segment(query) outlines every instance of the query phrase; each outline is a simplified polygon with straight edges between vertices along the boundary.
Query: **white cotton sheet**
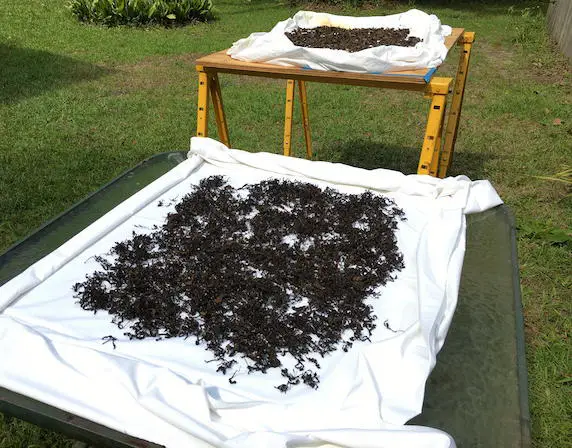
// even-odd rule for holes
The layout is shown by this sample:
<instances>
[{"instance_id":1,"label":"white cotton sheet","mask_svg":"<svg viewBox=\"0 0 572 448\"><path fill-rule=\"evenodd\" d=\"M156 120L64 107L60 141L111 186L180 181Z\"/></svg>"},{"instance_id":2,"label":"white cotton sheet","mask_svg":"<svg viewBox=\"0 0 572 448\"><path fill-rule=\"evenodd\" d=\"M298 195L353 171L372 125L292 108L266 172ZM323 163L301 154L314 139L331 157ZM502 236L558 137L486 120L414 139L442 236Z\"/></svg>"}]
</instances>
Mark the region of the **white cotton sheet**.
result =
<instances>
[{"instance_id":1,"label":"white cotton sheet","mask_svg":"<svg viewBox=\"0 0 572 448\"><path fill-rule=\"evenodd\" d=\"M278 447L334 445L348 447L455 447L452 437L436 429L403 425L422 410L425 383L447 333L456 304L465 242L465 213L482 211L502 202L488 181L472 182L465 177L438 179L381 169L368 171L340 164L302 160L279 155L231 150L211 139L193 137L188 159L93 223L82 232L0 288L0 385L128 434L171 447ZM238 372L234 386L207 361L213 357L201 346L180 338L165 340L128 340L104 311L94 315L81 309L73 297L72 285L100 267L92 257L108 252L115 242L129 238L133 231L143 233L160 224L186 192L202 178L215 174L225 175L234 187L272 177L298 179L352 193L367 189L389 196L405 211L407 220L400 224L397 233L398 245L404 256L405 269L398 274L397 280L378 290L374 297L367 299L379 320L370 342L359 342L347 354L340 350L321 359L320 384L316 391L302 385L283 395L273 387L283 381L277 368L265 374ZM117 349L100 338L115 335ZM159 208L159 200L168 205Z\"/></svg>"},{"instance_id":2,"label":"white cotton sheet","mask_svg":"<svg viewBox=\"0 0 572 448\"><path fill-rule=\"evenodd\" d=\"M277 23L270 32L256 32L245 38L236 41L227 52L232 58L244 61L261 62L285 66L295 66L313 69L365 73L381 73L391 70L408 70L438 67L444 60L448 51L445 45L445 37L451 34L452 28L442 24L437 17L418 10L413 9L406 12L392 15L363 17L342 16L308 11L300 11L291 18ZM322 48L298 47L283 34L299 28L315 28L319 26L327 26L343 28L406 28L410 30L409 35L423 40L412 47L390 46L380 46L355 52Z\"/></svg>"}]
</instances>

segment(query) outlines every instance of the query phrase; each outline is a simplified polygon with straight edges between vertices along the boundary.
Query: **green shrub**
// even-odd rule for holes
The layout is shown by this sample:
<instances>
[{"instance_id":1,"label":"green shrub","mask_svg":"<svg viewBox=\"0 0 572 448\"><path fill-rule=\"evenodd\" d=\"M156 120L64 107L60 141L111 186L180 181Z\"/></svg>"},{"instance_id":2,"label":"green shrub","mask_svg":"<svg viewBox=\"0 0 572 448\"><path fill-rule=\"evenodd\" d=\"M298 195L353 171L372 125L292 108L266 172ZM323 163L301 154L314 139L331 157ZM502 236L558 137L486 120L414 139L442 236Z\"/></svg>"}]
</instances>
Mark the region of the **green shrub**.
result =
<instances>
[{"instance_id":1,"label":"green shrub","mask_svg":"<svg viewBox=\"0 0 572 448\"><path fill-rule=\"evenodd\" d=\"M366 4L370 4L375 5L379 3L385 3L385 0L321 0L288 0L289 6L293 7L298 6L302 6L307 3L323 6L332 6L337 7L350 6L356 8L362 7Z\"/></svg>"},{"instance_id":2,"label":"green shrub","mask_svg":"<svg viewBox=\"0 0 572 448\"><path fill-rule=\"evenodd\" d=\"M206 21L213 18L212 7L212 0L71 0L69 6L73 14L81 21L112 26L125 24L130 25L160 24L164 25L185 24L200 21Z\"/></svg>"}]
</instances>

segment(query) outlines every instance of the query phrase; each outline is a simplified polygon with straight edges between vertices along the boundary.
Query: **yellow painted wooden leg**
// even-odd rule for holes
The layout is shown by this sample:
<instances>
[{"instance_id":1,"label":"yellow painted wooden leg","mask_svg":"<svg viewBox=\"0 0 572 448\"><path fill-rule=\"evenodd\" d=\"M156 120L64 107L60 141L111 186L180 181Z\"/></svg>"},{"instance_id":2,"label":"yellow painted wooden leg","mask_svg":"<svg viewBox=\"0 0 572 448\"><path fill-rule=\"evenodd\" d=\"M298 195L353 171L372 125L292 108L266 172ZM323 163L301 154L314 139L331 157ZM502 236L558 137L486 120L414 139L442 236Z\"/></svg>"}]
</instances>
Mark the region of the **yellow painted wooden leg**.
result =
<instances>
[{"instance_id":1,"label":"yellow painted wooden leg","mask_svg":"<svg viewBox=\"0 0 572 448\"><path fill-rule=\"evenodd\" d=\"M291 156L291 145L292 129L292 125L294 102L294 94L295 80L287 80L285 114L284 137L284 155Z\"/></svg>"},{"instance_id":2,"label":"yellow painted wooden leg","mask_svg":"<svg viewBox=\"0 0 572 448\"><path fill-rule=\"evenodd\" d=\"M208 114L209 92L209 88L210 80L208 74L202 70L202 67L197 67L199 78L198 98L197 121L197 136L204 137L208 137Z\"/></svg>"},{"instance_id":3,"label":"yellow painted wooden leg","mask_svg":"<svg viewBox=\"0 0 572 448\"><path fill-rule=\"evenodd\" d=\"M446 113L445 114L446 106L446 102L445 102L442 121L441 119L439 130L438 129L437 133L435 145L436 150L434 151L433 156L430 167L430 176L437 176L439 168L440 156L442 142L442 138L445 119Z\"/></svg>"},{"instance_id":4,"label":"yellow painted wooden leg","mask_svg":"<svg viewBox=\"0 0 572 448\"><path fill-rule=\"evenodd\" d=\"M417 174L426 174L436 176L438 166L440 137L442 133L446 100L451 82L451 78L433 78L428 85L427 92L431 97L431 103L427 121L426 131L419 161Z\"/></svg>"},{"instance_id":5,"label":"yellow painted wooden leg","mask_svg":"<svg viewBox=\"0 0 572 448\"><path fill-rule=\"evenodd\" d=\"M310 129L309 118L309 112L308 107L306 85L305 81L298 80L298 83L301 106L303 127L306 146L306 155L307 159L312 159L312 145Z\"/></svg>"},{"instance_id":6,"label":"yellow painted wooden leg","mask_svg":"<svg viewBox=\"0 0 572 448\"><path fill-rule=\"evenodd\" d=\"M215 72L210 75L210 91L214 108L216 122L220 141L228 147L230 147L229 133L223 105L222 96L218 76Z\"/></svg>"},{"instance_id":7,"label":"yellow painted wooden leg","mask_svg":"<svg viewBox=\"0 0 572 448\"><path fill-rule=\"evenodd\" d=\"M428 116L426 130L418 167L417 174L428 174L436 177L440 146L440 137L443 127L444 110L446 102L446 95L440 94L433 94L430 109Z\"/></svg>"},{"instance_id":8,"label":"yellow painted wooden leg","mask_svg":"<svg viewBox=\"0 0 572 448\"><path fill-rule=\"evenodd\" d=\"M460 50L460 58L451 103L450 111L447 120L444 143L440 158L438 174L439 178L444 178L451 164L459 125L465 87L469 66L471 50L474 40L475 33L471 32L465 32L459 42Z\"/></svg>"}]
</instances>

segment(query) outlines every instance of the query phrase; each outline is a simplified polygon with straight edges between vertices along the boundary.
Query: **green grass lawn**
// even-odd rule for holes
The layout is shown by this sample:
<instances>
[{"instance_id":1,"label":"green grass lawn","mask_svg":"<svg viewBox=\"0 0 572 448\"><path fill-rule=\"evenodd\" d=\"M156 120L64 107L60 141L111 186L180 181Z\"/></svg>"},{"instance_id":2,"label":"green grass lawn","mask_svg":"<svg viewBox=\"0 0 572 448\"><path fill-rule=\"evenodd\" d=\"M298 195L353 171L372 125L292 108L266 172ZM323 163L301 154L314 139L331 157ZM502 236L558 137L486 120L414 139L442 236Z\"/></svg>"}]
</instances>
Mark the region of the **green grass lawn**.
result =
<instances>
[{"instance_id":1,"label":"green grass lawn","mask_svg":"<svg viewBox=\"0 0 572 448\"><path fill-rule=\"evenodd\" d=\"M4 249L137 162L159 152L186 149L195 129L196 77L193 62L197 56L228 47L234 41L255 31L264 31L299 9L269 0L236 0L214 1L221 19L213 23L172 29L108 29L78 24L65 7L65 0L1 0L0 5L0 250ZM418 3L418 8L437 14L445 24L464 27L477 33L454 162L449 174L489 179L515 214L520 227L519 250L526 328L532 431L535 447L550 448L572 447L572 341L570 245L551 241L558 232L570 235L572 212L570 186L562 182L539 179L572 165L572 96L570 67L550 43L544 28L545 17L536 3L521 3L515 9L503 1L443 7L427 1ZM311 84L308 88L313 138L318 158L369 168L386 167L412 173L416 170L428 104L419 94L353 87ZM233 147L281 152L285 82L222 76L222 85ZM0 448L72 446L70 441L27 424L0 417ZM405 6L345 11L351 14L387 14L409 9ZM296 154L303 156L303 142L298 119L294 142ZM453 57L439 71L452 77L457 66Z\"/></svg>"}]
</instances>

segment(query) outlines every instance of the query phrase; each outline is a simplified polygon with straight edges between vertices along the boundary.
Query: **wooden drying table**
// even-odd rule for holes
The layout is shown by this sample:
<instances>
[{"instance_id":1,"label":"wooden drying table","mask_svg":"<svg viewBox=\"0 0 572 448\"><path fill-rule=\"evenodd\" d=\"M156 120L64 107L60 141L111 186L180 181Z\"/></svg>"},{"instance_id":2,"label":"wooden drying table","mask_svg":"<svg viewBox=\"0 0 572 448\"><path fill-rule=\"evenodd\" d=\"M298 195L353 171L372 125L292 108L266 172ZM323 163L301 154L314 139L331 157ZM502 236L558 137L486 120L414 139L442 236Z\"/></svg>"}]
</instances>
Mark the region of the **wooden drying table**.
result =
<instances>
[{"instance_id":1,"label":"wooden drying table","mask_svg":"<svg viewBox=\"0 0 572 448\"><path fill-rule=\"evenodd\" d=\"M197 136L208 136L208 116L209 94L212 98L219 137L222 142L230 147L228 128L224 111L218 73L222 73L287 79L287 87L284 138L284 155L291 155L291 135L295 85L297 82L300 97L307 156L311 159L312 153L306 88L305 81L352 85L423 92L431 101L423 144L420 155L417 173L445 177L447 170L451 163L461 110L471 50L474 39L474 32L465 32L463 28L454 28L451 35L446 38L445 43L448 49L457 43L461 48L460 57L449 115L445 126L445 113L447 98L452 82L452 78L434 77L437 68L408 71L391 71L381 74L323 71L261 63L246 62L233 59L224 50L199 58L196 62L196 68L199 74L197 129ZM445 134L442 146L442 135L445 128Z\"/></svg>"}]
</instances>

